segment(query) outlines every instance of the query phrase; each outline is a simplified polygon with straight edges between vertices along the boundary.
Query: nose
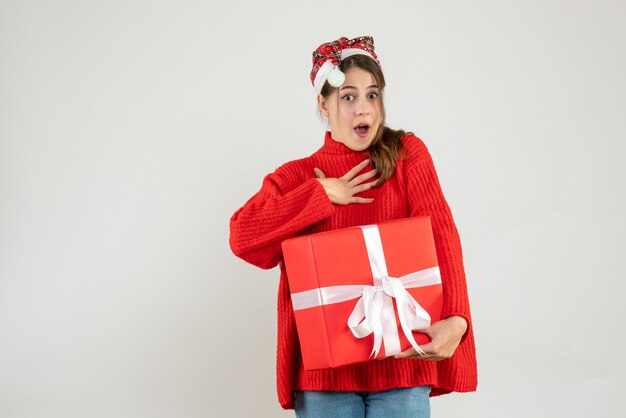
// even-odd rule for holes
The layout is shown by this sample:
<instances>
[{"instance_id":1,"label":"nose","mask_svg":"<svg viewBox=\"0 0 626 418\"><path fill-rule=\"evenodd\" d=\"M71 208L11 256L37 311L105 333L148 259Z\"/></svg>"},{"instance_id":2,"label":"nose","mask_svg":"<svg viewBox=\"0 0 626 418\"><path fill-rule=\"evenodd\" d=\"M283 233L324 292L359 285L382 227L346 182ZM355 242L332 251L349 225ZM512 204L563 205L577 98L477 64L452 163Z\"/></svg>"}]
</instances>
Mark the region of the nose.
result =
<instances>
[{"instance_id":1,"label":"nose","mask_svg":"<svg viewBox=\"0 0 626 418\"><path fill-rule=\"evenodd\" d=\"M368 115L370 114L372 109L371 108L373 104L365 98L360 97L355 101L354 105L356 112L357 116L362 115Z\"/></svg>"},{"instance_id":2,"label":"nose","mask_svg":"<svg viewBox=\"0 0 626 418\"><path fill-rule=\"evenodd\" d=\"M357 111L357 115L369 115L370 112L367 106L368 105L362 104L361 105Z\"/></svg>"}]
</instances>

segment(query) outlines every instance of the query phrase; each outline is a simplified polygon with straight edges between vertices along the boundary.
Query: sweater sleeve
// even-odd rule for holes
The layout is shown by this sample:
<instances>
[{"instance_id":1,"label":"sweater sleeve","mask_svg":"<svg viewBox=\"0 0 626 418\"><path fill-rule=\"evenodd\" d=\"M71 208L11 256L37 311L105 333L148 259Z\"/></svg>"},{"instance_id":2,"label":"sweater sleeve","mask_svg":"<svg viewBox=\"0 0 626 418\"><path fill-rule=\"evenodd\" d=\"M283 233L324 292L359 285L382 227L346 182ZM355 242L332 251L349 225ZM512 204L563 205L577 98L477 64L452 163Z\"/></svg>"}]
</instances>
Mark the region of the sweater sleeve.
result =
<instances>
[{"instance_id":1,"label":"sweater sleeve","mask_svg":"<svg viewBox=\"0 0 626 418\"><path fill-rule=\"evenodd\" d=\"M472 325L460 239L451 211L441 189L439 180L430 154L426 146L421 139L415 137L413 151L415 155L406 162L407 190L410 216L430 215L438 262L441 274L444 297L442 313L442 319L455 315L465 317L468 327L460 342L464 342Z\"/></svg>"},{"instance_id":2,"label":"sweater sleeve","mask_svg":"<svg viewBox=\"0 0 626 418\"><path fill-rule=\"evenodd\" d=\"M230 217L230 247L234 254L245 261L263 269L269 269L274 267L278 264L282 253L281 242L286 239L295 236L297 232L330 216L335 210L334 205L328 197L322 185L315 177L307 179L299 184L289 184L295 181L294 176L281 176L279 169L265 176L260 190L255 194L240 208Z\"/></svg>"}]
</instances>

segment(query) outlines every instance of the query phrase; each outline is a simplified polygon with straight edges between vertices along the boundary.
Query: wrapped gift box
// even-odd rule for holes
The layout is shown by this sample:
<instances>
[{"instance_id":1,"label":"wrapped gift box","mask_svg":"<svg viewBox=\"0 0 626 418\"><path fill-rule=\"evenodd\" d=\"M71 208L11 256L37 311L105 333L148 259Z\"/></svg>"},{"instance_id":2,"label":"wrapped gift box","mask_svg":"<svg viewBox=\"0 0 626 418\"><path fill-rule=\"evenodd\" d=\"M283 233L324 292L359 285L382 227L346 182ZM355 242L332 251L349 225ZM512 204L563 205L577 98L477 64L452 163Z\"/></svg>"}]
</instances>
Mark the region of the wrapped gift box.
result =
<instances>
[{"instance_id":1,"label":"wrapped gift box","mask_svg":"<svg viewBox=\"0 0 626 418\"><path fill-rule=\"evenodd\" d=\"M441 319L443 292L429 216L417 216L368 225L359 226L291 238L281 242L303 359L304 368L308 370L342 366L392 356L413 346L420 352L420 345L431 341L427 335L414 330L424 329Z\"/></svg>"}]
</instances>

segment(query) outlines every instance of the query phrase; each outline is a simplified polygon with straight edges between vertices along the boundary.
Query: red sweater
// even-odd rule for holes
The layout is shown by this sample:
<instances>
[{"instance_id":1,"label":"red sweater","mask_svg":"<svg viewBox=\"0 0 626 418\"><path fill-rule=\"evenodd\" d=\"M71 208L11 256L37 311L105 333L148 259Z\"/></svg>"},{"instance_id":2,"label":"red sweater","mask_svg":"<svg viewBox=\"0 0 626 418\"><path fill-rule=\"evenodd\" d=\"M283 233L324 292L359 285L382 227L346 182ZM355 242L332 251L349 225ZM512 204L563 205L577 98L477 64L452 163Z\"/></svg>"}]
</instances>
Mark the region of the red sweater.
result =
<instances>
[{"instance_id":1,"label":"red sweater","mask_svg":"<svg viewBox=\"0 0 626 418\"><path fill-rule=\"evenodd\" d=\"M285 163L264 178L261 189L233 214L230 220L230 246L235 255L260 268L269 269L279 265L281 271L278 296L277 388L279 402L284 409L293 409L291 390L330 390L373 391L432 384L431 397L456 391L463 392L476 391L477 373L474 338L459 236L451 212L442 192L430 154L422 140L412 135L405 135L402 140L408 155L406 159L398 158L395 173L382 185L357 194L362 197L374 197L374 202L343 205L333 205L312 169L318 166L327 177L340 177L369 156L369 150L354 151L331 137L330 132L326 130L323 146L308 157ZM290 237L414 216L430 215L444 292L442 319L454 315L463 316L468 322L468 328L452 357L441 361L387 358L339 368L308 371L303 370L300 349L280 242ZM373 169L370 164L360 174Z\"/></svg>"}]
</instances>

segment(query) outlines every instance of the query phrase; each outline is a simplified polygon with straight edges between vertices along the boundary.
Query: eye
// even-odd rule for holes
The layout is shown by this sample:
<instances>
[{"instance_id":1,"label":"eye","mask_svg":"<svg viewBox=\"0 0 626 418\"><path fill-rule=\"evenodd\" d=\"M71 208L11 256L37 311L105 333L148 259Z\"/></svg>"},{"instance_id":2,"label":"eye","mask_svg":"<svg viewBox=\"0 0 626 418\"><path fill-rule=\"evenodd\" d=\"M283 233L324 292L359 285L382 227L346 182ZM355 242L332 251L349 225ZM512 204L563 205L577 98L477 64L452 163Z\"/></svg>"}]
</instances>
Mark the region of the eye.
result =
<instances>
[{"instance_id":1,"label":"eye","mask_svg":"<svg viewBox=\"0 0 626 418\"><path fill-rule=\"evenodd\" d=\"M346 99L346 100L351 101L347 99L345 98L349 98L348 97L352 98L353 96L349 94L346 95L341 97L343 98L341 99Z\"/></svg>"},{"instance_id":2,"label":"eye","mask_svg":"<svg viewBox=\"0 0 626 418\"><path fill-rule=\"evenodd\" d=\"M379 97L378 96L378 94L373 92L369 94L368 97L373 98Z\"/></svg>"}]
</instances>

